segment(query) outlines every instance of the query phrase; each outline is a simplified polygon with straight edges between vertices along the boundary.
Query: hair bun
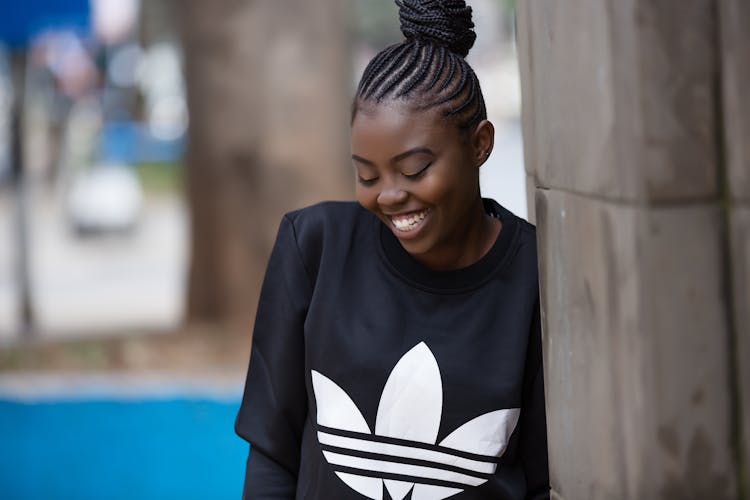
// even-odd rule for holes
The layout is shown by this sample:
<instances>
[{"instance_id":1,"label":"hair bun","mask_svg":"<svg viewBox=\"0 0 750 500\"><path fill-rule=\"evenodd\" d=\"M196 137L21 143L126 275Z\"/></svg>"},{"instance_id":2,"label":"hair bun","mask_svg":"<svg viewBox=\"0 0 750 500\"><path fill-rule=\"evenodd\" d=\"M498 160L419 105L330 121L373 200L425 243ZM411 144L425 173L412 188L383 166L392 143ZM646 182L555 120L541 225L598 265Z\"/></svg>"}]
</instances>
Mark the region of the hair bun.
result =
<instances>
[{"instance_id":1,"label":"hair bun","mask_svg":"<svg viewBox=\"0 0 750 500\"><path fill-rule=\"evenodd\" d=\"M476 39L471 7L467 6L464 0L395 0L400 10L399 14L402 32L407 39L418 39L429 40L443 46L463 57L467 56Z\"/></svg>"}]
</instances>

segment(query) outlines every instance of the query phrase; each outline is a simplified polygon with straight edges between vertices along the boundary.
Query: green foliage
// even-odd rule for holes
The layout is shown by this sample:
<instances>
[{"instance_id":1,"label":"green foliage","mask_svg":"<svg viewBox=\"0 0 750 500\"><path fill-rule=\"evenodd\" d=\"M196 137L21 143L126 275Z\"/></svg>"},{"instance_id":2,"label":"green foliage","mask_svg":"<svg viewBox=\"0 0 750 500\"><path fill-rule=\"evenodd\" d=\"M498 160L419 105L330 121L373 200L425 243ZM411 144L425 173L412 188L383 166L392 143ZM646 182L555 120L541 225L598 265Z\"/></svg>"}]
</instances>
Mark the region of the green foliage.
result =
<instances>
[{"instance_id":1,"label":"green foliage","mask_svg":"<svg viewBox=\"0 0 750 500\"><path fill-rule=\"evenodd\" d=\"M21 344L0 350L0 372L33 371L52 368L62 370L68 369L83 370L100 370L111 369L115 364L107 352L106 341L98 340L86 340L84 341L73 341L58 343Z\"/></svg>"},{"instance_id":2,"label":"green foliage","mask_svg":"<svg viewBox=\"0 0 750 500\"><path fill-rule=\"evenodd\" d=\"M184 169L182 163L144 163L137 165L136 170L145 192L152 194L176 194L182 191L183 186Z\"/></svg>"}]
</instances>

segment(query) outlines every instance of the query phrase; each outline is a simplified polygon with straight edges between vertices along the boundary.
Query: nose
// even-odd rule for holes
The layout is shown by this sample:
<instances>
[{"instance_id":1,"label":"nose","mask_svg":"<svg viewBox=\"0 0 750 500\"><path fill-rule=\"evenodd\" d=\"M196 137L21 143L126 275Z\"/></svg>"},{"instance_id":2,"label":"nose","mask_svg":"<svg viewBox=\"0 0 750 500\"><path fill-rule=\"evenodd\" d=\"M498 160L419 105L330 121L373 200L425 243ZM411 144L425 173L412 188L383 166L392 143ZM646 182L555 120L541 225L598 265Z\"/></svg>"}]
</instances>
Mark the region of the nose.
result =
<instances>
[{"instance_id":1,"label":"nose","mask_svg":"<svg viewBox=\"0 0 750 500\"><path fill-rule=\"evenodd\" d=\"M396 208L404 204L408 198L408 192L402 189L397 182L386 182L383 188L378 195L377 202L381 207L392 209Z\"/></svg>"}]
</instances>

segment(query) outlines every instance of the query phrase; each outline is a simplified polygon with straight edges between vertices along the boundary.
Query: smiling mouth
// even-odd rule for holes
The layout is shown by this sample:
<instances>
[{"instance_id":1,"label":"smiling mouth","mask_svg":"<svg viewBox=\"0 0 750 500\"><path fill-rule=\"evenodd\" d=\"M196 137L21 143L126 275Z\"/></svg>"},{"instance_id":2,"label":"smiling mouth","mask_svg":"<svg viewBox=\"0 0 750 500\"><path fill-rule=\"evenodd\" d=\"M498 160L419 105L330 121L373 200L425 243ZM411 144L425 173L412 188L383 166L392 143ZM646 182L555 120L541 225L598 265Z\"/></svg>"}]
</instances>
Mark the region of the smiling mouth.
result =
<instances>
[{"instance_id":1,"label":"smiling mouth","mask_svg":"<svg viewBox=\"0 0 750 500\"><path fill-rule=\"evenodd\" d=\"M424 210L401 215L390 215L388 217L395 228L400 232L406 233L411 232L419 228L429 212L429 208Z\"/></svg>"}]
</instances>

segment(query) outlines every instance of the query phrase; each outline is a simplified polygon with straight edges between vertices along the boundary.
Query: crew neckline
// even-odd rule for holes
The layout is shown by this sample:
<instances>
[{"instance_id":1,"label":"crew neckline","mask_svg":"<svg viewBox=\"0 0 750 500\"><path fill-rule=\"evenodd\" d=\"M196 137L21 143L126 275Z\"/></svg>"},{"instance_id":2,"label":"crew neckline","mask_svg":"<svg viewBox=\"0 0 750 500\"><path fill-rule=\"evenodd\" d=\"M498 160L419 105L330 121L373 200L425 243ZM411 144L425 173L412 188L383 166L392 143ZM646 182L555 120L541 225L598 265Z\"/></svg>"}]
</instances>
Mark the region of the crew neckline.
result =
<instances>
[{"instance_id":1,"label":"crew neckline","mask_svg":"<svg viewBox=\"0 0 750 500\"><path fill-rule=\"evenodd\" d=\"M487 281L507 260L517 234L519 225L517 217L494 200L483 197L483 203L486 213L501 220L502 226L500 233L488 252L476 262L464 268L442 271L429 268L412 257L403 247L397 238L387 226L379 220L379 246L381 256L387 267L399 277L414 286L429 291L448 293L459 293L479 287Z\"/></svg>"}]
</instances>

